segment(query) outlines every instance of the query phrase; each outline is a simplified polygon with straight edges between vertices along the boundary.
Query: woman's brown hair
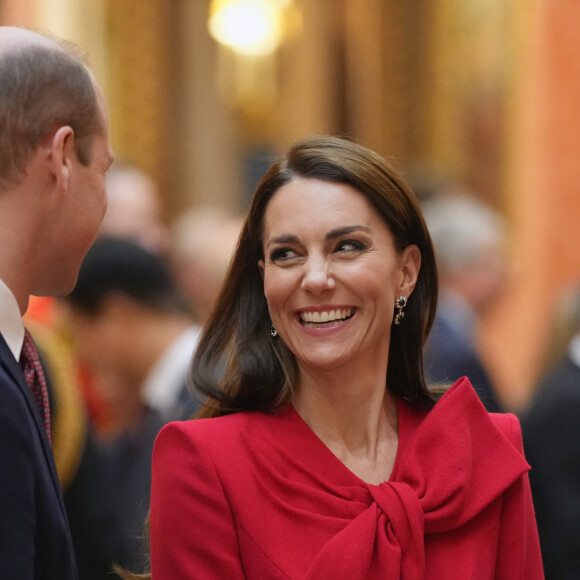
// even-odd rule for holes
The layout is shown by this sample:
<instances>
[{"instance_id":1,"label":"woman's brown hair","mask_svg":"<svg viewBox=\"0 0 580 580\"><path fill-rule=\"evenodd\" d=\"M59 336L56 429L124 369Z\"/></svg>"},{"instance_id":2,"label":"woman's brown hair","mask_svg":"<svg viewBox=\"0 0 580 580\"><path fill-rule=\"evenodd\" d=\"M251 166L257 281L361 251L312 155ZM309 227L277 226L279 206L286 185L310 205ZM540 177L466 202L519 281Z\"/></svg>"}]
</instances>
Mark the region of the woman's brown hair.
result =
<instances>
[{"instance_id":1,"label":"woman's brown hair","mask_svg":"<svg viewBox=\"0 0 580 580\"><path fill-rule=\"evenodd\" d=\"M394 237L396 249L401 251L410 244L417 244L422 256L421 268L415 289L409 299L403 323L393 328L386 383L391 391L417 407L431 407L434 401L426 386L423 374L423 345L433 321L437 299L437 276L434 252L429 234L417 202L403 181L381 156L360 145L340 138L323 136L305 139L294 144L285 156L273 163L260 182L254 195L224 284L197 348L192 367L193 384L209 398L200 416L215 416L247 410L274 411L290 401L297 376L297 361L281 339L273 340L270 333L271 323L258 264L263 257L262 240L265 211L270 200L281 187L298 177L351 185L366 197L382 218Z\"/></svg>"}]
</instances>

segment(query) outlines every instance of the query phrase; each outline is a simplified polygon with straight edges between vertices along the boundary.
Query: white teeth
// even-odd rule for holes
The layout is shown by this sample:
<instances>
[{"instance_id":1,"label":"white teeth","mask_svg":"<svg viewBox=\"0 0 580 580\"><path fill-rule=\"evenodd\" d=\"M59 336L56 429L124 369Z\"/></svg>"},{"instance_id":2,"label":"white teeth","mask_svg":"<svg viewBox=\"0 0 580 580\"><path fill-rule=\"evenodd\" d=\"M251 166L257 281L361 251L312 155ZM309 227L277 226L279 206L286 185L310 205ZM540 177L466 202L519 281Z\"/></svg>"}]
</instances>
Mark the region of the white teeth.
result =
<instances>
[{"instance_id":1,"label":"white teeth","mask_svg":"<svg viewBox=\"0 0 580 580\"><path fill-rule=\"evenodd\" d=\"M300 316L303 322L316 323L323 323L343 320L350 317L352 313L351 307L346 309L340 309L318 312L307 311L309 312L301 312Z\"/></svg>"}]
</instances>

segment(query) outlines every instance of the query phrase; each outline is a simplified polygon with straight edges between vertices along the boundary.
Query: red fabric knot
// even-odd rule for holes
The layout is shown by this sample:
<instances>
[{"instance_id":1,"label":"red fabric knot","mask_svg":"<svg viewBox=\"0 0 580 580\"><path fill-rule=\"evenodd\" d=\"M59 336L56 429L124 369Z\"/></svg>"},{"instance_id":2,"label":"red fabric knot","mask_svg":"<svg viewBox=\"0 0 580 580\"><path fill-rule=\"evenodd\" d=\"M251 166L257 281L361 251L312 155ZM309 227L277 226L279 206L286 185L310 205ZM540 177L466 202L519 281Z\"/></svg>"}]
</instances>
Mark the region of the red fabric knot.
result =
<instances>
[{"instance_id":1,"label":"red fabric knot","mask_svg":"<svg viewBox=\"0 0 580 580\"><path fill-rule=\"evenodd\" d=\"M422 580L427 577L426 535L457 531L474 520L529 469L525 459L508 438L497 428L468 383L459 382L449 389L408 440L389 481L378 485L360 484L368 490L367 507L358 512L320 551L305 576L306 580L335 580L341 578L360 580L379 578L383 580ZM400 429L407 428L401 422Z\"/></svg>"},{"instance_id":2,"label":"red fabric knot","mask_svg":"<svg viewBox=\"0 0 580 580\"><path fill-rule=\"evenodd\" d=\"M409 485L399 482L386 482L377 486L367 484L369 505L326 544L313 562L306 575L306 580L337 580L336 572L340 571L339 578L347 578L351 580L366 580L370 578L380 578L386 580L423 580L425 575L424 515L419 498Z\"/></svg>"},{"instance_id":3,"label":"red fabric knot","mask_svg":"<svg viewBox=\"0 0 580 580\"><path fill-rule=\"evenodd\" d=\"M45 429L48 439L50 445L51 443L51 434L50 411L47 384L36 346L33 339L28 330L25 330L25 336L20 358L20 365L22 368L27 382L34 396L42 415Z\"/></svg>"}]
</instances>

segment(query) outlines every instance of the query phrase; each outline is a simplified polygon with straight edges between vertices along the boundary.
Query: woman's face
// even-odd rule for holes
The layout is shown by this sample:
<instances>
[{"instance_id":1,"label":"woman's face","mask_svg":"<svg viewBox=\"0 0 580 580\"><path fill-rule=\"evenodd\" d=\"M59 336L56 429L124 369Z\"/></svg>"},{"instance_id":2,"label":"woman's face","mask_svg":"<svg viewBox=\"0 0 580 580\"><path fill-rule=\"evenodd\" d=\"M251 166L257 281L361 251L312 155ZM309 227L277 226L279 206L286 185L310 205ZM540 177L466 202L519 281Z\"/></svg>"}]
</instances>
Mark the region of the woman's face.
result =
<instances>
[{"instance_id":1,"label":"woman's face","mask_svg":"<svg viewBox=\"0 0 580 580\"><path fill-rule=\"evenodd\" d=\"M276 192L265 210L263 242L264 260L259 263L264 279L264 290L272 321L280 336L296 357L300 366L327 370L340 367L350 361L386 364L395 302L400 295L408 297L414 288L420 265L420 252L416 246L409 246L400 253L395 250L393 236L380 216L363 195L349 185L299 178L285 185Z\"/></svg>"}]
</instances>

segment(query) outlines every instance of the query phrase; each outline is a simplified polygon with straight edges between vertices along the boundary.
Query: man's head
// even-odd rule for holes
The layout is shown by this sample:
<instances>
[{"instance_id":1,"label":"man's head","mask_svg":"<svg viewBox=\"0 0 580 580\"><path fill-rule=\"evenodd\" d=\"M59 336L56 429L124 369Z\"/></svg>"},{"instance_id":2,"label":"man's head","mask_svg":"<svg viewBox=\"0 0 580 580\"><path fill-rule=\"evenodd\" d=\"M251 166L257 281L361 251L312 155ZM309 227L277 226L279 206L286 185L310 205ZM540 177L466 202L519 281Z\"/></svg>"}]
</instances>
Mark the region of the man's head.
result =
<instances>
[{"instance_id":1,"label":"man's head","mask_svg":"<svg viewBox=\"0 0 580 580\"><path fill-rule=\"evenodd\" d=\"M442 290L449 290L461 296L476 310L481 312L491 305L504 285L508 271L506 249L507 233L506 226L501 216L490 207L472 196L458 193L448 193L432 200L424 205L424 213L436 251L438 271Z\"/></svg>"},{"instance_id":2,"label":"man's head","mask_svg":"<svg viewBox=\"0 0 580 580\"><path fill-rule=\"evenodd\" d=\"M108 111L102 91L78 54L66 45L28 30L11 27L0 27L0 196L2 228L0 243L5 246L0 257L0 275L12 289L24 311L29 295L62 295L73 288L81 261L94 239L106 208L105 174L113 159L109 138L109 124Z\"/></svg>"},{"instance_id":3,"label":"man's head","mask_svg":"<svg viewBox=\"0 0 580 580\"><path fill-rule=\"evenodd\" d=\"M126 162L116 161L107 175L107 188L108 206L100 230L103 235L123 237L137 241L150 250L163 254L168 251L169 241L169 232L163 221L163 211L160 192L154 180L146 173L136 166Z\"/></svg>"},{"instance_id":4,"label":"man's head","mask_svg":"<svg viewBox=\"0 0 580 580\"><path fill-rule=\"evenodd\" d=\"M24 174L32 153L59 127L70 126L75 134L75 149L80 162L87 166L91 158L91 147L96 134L104 131L104 120L97 98L94 81L79 55L50 39L27 30L11 27L0 27L0 191L20 180Z\"/></svg>"},{"instance_id":5,"label":"man's head","mask_svg":"<svg viewBox=\"0 0 580 580\"><path fill-rule=\"evenodd\" d=\"M212 207L195 207L181 214L173 226L173 260L179 285L185 295L198 322L203 323L209 314L222 285L239 236L243 218L239 216L233 216Z\"/></svg>"}]
</instances>

